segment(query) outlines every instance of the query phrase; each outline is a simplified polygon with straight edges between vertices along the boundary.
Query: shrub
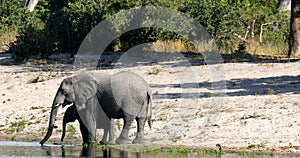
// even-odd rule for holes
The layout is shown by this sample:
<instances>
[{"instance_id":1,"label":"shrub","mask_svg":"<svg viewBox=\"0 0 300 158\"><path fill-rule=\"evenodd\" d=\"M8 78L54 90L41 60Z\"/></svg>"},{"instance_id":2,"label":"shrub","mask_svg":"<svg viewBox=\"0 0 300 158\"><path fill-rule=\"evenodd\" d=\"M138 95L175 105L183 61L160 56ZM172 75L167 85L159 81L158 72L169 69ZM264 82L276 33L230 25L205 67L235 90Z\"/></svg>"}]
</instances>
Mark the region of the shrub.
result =
<instances>
[{"instance_id":1,"label":"shrub","mask_svg":"<svg viewBox=\"0 0 300 158\"><path fill-rule=\"evenodd\" d=\"M22 120L21 121L15 122L11 122L11 124L9 128L7 129L7 133L13 134L11 133L19 132L23 131L26 126L27 122L28 121Z\"/></svg>"}]
</instances>

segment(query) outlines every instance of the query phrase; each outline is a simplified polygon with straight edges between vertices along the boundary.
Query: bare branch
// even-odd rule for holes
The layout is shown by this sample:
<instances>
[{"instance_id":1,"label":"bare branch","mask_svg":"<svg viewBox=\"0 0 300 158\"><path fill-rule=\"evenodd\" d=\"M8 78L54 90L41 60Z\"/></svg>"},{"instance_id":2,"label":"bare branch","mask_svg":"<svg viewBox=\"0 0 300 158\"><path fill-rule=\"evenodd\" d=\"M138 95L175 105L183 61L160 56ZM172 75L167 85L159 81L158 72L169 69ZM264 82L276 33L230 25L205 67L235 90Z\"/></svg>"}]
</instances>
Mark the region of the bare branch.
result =
<instances>
[{"instance_id":1,"label":"bare branch","mask_svg":"<svg viewBox=\"0 0 300 158\"><path fill-rule=\"evenodd\" d=\"M234 35L240 39L246 42L247 42L247 40L243 38L243 37L236 33L233 33L233 35Z\"/></svg>"},{"instance_id":2,"label":"bare branch","mask_svg":"<svg viewBox=\"0 0 300 158\"><path fill-rule=\"evenodd\" d=\"M248 36L249 32L249 31L251 28L249 24L246 30L246 32L244 38L246 40Z\"/></svg>"},{"instance_id":3,"label":"bare branch","mask_svg":"<svg viewBox=\"0 0 300 158\"><path fill-rule=\"evenodd\" d=\"M252 24L251 33L251 37L254 38L255 25L256 19L256 15L254 15L254 18Z\"/></svg>"},{"instance_id":4,"label":"bare branch","mask_svg":"<svg viewBox=\"0 0 300 158\"><path fill-rule=\"evenodd\" d=\"M240 35L236 33L233 33L233 35L246 42L247 42L247 38L250 31L249 31L251 28L249 24L248 26L245 33L244 37L243 37Z\"/></svg>"},{"instance_id":5,"label":"bare branch","mask_svg":"<svg viewBox=\"0 0 300 158\"><path fill-rule=\"evenodd\" d=\"M260 43L263 43L262 36L263 38L263 26L270 25L274 24L274 21L266 23L265 23L260 26Z\"/></svg>"}]
</instances>

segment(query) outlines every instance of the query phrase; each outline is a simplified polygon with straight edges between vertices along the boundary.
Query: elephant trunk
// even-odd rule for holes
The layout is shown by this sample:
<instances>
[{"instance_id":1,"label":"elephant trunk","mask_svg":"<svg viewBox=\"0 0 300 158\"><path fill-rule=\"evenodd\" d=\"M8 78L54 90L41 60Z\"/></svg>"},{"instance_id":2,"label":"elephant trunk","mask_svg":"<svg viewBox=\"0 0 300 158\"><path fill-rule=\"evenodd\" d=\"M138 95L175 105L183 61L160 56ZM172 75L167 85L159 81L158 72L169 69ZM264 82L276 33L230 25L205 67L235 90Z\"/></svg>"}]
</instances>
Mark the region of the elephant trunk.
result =
<instances>
[{"instance_id":1,"label":"elephant trunk","mask_svg":"<svg viewBox=\"0 0 300 158\"><path fill-rule=\"evenodd\" d=\"M44 138L40 143L42 145L47 141L52 134L54 127L54 125L56 117L59 107L61 104L53 104L50 116L49 124L47 133L45 137Z\"/></svg>"},{"instance_id":2,"label":"elephant trunk","mask_svg":"<svg viewBox=\"0 0 300 158\"><path fill-rule=\"evenodd\" d=\"M62 142L65 136L66 128L67 121L66 123L64 119L63 124L63 128L62 133L61 140Z\"/></svg>"}]
</instances>

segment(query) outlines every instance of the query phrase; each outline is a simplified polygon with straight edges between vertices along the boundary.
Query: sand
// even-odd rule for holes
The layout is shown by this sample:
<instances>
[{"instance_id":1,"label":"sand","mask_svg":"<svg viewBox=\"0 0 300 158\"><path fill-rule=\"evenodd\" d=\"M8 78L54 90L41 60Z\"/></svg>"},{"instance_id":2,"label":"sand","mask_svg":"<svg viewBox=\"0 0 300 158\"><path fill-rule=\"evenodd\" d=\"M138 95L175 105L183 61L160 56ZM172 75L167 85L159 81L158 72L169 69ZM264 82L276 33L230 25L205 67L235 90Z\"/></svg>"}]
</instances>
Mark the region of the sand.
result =
<instances>
[{"instance_id":1,"label":"sand","mask_svg":"<svg viewBox=\"0 0 300 158\"><path fill-rule=\"evenodd\" d=\"M182 64L182 60L175 60L166 62L159 61L146 64L119 66L113 68L104 66L102 72L113 73L123 70L129 70L138 73L150 84L153 94L153 128L145 127L145 136L146 144L169 145L180 145L197 147L212 148L217 144L221 144L224 148L235 149L253 147L270 150L299 152L300 138L300 104L299 100L300 94L300 61L286 62L270 61L226 63L214 65L210 67L202 62L195 62L191 65ZM64 55L59 55L51 60L31 60L18 64L13 64L9 54L0 53L0 109L1 113L0 126L0 140L29 141L40 141L46 133L48 124L51 104L61 81L68 76L75 74L79 71L73 69L73 65L69 57ZM66 108L60 108L56 123L57 127L48 141L60 143L62 118ZM81 143L81 138L78 123L74 122L72 126L76 127L76 132L66 136L66 143L74 142ZM137 125L133 124L130 133L129 140L133 140ZM117 137L120 131L116 126L115 134ZM96 139L101 140L101 129ZM227 87L222 87L224 83Z\"/></svg>"}]
</instances>

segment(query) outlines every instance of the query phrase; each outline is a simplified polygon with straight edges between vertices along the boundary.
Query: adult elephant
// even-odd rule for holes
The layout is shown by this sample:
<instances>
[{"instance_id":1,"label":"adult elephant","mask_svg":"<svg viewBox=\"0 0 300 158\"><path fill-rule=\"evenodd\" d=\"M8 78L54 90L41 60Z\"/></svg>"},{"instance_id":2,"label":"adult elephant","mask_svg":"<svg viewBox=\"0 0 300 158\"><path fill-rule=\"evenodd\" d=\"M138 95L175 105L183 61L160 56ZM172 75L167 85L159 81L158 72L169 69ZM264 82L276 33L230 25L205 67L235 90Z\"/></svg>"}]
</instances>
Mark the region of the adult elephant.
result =
<instances>
[{"instance_id":1,"label":"adult elephant","mask_svg":"<svg viewBox=\"0 0 300 158\"><path fill-rule=\"evenodd\" d=\"M99 112L96 117L96 128L99 129L103 129L104 131L102 139L100 142L100 144L114 144L114 121L112 118L111 120L106 116L101 107L102 106L97 106ZM77 121L82 122L79 116L75 105L74 104L66 109L63 119L63 127L61 141L64 139L66 131L66 125L71 122L75 122L75 120L79 120ZM109 139L107 142L107 137L109 133Z\"/></svg>"},{"instance_id":2,"label":"adult elephant","mask_svg":"<svg viewBox=\"0 0 300 158\"><path fill-rule=\"evenodd\" d=\"M112 75L95 72L82 72L72 77L63 80L57 92L53 102L50 117L48 130L46 136L40 143L43 145L50 137L53 131L55 120L59 107L68 104L74 103L76 106L78 114L80 118L80 130L82 135L83 143L90 144L96 142L96 120L99 113L97 106L101 106L108 119L118 119L122 118L124 122L123 128L120 135L116 141L117 144L123 144L127 143L129 129L135 118L137 125L137 133L133 143L143 143L143 132L145 123L147 119L151 129L152 124L151 120L152 112L152 96L150 88L146 81L140 76L135 73L128 71L122 71Z\"/></svg>"}]
</instances>

